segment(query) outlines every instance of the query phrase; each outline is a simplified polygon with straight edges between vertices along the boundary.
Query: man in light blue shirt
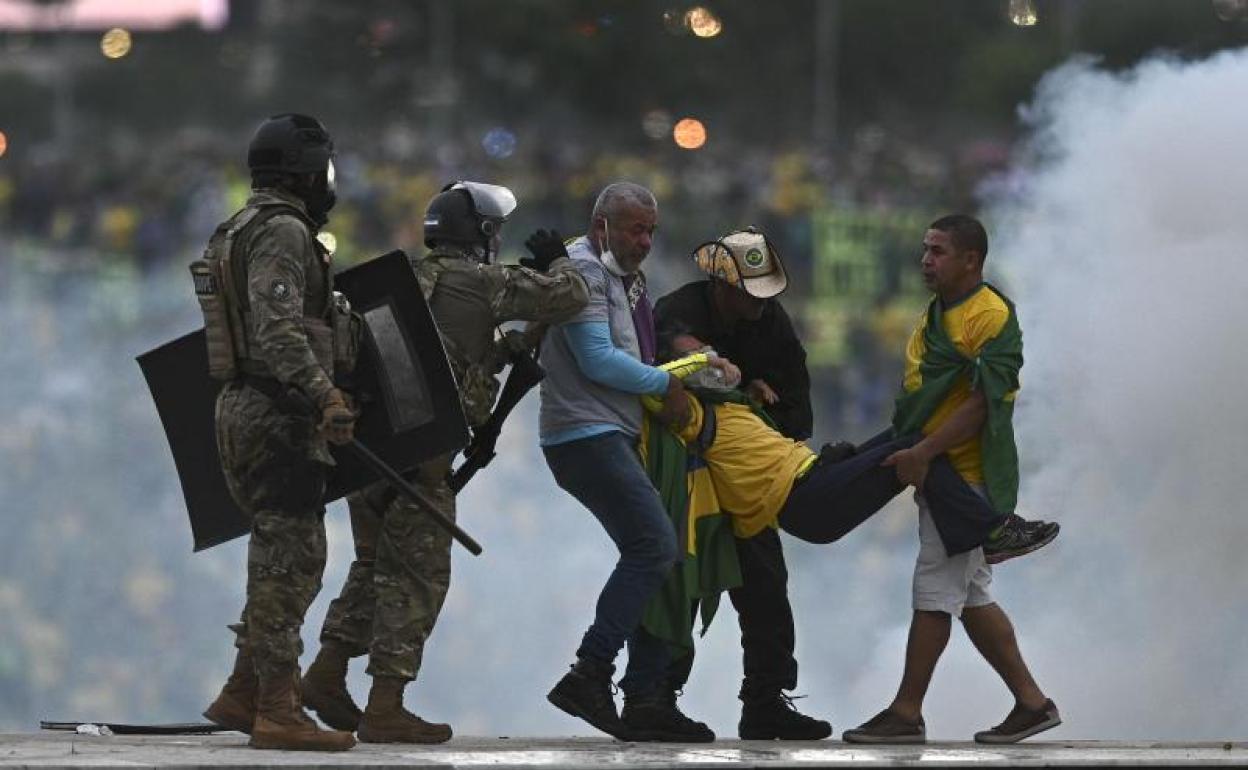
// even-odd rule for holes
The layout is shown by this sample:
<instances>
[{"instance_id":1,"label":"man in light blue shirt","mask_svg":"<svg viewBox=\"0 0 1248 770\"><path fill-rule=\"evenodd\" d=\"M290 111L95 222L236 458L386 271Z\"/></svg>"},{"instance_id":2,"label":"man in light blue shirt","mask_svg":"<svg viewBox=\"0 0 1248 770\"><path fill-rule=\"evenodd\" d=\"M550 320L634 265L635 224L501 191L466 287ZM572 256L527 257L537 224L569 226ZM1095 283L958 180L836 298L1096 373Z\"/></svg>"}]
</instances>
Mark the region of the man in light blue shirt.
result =
<instances>
[{"instance_id":1,"label":"man in light blue shirt","mask_svg":"<svg viewBox=\"0 0 1248 770\"><path fill-rule=\"evenodd\" d=\"M595 616L576 653L577 661L547 697L557 707L616 737L629 740L712 741L715 735L702 723L689 719L677 709L671 688L664 685L668 656L664 644L639 630L643 607L679 559L676 535L659 496L647 477L636 448L643 418L639 395L663 395L666 421L681 424L689 415L680 380L653 366L655 335L652 311L639 267L650 251L658 208L652 193L639 185L622 181L605 187L595 203L588 233L570 243L566 250L589 287L589 303L579 315L548 330L540 356L547 375L541 386L540 431L543 453L557 483L585 506L599 520L621 554L597 601ZM615 657L627 641L629 648L628 669L620 684L625 696L623 714L617 714L611 688ZM563 247L557 238L540 232L527 244L535 253Z\"/></svg>"}]
</instances>

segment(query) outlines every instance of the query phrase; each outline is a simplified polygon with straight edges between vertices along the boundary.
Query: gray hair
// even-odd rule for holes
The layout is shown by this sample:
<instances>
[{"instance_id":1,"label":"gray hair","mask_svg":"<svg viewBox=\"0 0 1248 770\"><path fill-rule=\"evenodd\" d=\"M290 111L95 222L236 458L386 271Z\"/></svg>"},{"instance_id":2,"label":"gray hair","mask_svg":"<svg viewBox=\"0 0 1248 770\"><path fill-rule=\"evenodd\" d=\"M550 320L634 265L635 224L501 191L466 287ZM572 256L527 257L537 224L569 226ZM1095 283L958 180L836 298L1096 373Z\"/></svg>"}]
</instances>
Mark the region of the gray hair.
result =
<instances>
[{"instance_id":1,"label":"gray hair","mask_svg":"<svg viewBox=\"0 0 1248 770\"><path fill-rule=\"evenodd\" d=\"M602 190L594 205L591 216L591 222L603 216L609 220L613 219L624 209L634 207L657 209L657 202L652 192L640 185L630 182L617 182L609 185Z\"/></svg>"}]
</instances>

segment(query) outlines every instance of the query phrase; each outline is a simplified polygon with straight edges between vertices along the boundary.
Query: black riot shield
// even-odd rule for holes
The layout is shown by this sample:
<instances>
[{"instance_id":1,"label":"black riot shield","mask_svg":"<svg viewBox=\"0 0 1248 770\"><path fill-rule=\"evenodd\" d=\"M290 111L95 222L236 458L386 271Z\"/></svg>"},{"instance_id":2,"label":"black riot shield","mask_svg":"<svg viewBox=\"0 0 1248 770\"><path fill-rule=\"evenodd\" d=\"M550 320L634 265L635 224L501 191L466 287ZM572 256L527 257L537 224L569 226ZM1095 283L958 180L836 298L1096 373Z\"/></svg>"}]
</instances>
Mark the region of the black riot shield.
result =
<instances>
[{"instance_id":1,"label":"black riot shield","mask_svg":"<svg viewBox=\"0 0 1248 770\"><path fill-rule=\"evenodd\" d=\"M403 251L394 251L335 275L335 287L349 298L354 310L364 318L364 338L351 389L364 409L356 425L356 436L379 457L402 474L412 470L420 461L464 447L469 436L455 382L442 342L414 274ZM214 408L221 384L208 377L205 334L201 329L140 355L137 359L147 382L171 448L189 514L196 552L248 533L251 521L229 494L217 454ZM335 450L336 465L329 479L325 499L328 503L371 483L379 477L354 454Z\"/></svg>"}]
</instances>

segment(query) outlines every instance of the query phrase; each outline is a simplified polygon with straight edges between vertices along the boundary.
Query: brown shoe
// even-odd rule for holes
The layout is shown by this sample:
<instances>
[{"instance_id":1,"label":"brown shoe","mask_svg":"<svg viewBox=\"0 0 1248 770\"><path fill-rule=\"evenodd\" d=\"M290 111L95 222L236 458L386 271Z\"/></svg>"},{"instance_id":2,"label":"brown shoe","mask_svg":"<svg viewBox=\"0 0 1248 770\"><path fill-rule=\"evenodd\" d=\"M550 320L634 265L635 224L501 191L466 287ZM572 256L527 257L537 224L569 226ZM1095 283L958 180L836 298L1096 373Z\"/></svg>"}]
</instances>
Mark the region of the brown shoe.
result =
<instances>
[{"instance_id":1,"label":"brown shoe","mask_svg":"<svg viewBox=\"0 0 1248 770\"><path fill-rule=\"evenodd\" d=\"M842 740L848 743L893 744L921 744L926 742L925 725L922 719L912 722L904 719L890 709L886 709L858 727L843 732Z\"/></svg>"},{"instance_id":2,"label":"brown shoe","mask_svg":"<svg viewBox=\"0 0 1248 770\"><path fill-rule=\"evenodd\" d=\"M349 657L346 650L331 640L324 643L302 680L302 703L312 711L327 725L336 729L352 732L358 728L362 712L352 698L346 686L346 680Z\"/></svg>"},{"instance_id":3,"label":"brown shoe","mask_svg":"<svg viewBox=\"0 0 1248 770\"><path fill-rule=\"evenodd\" d=\"M341 751L351 749L355 744L355 737L348 732L321 729L302 709L297 686L298 678L297 669L271 674L260 674L256 717L249 746L264 749L326 751Z\"/></svg>"},{"instance_id":4,"label":"brown shoe","mask_svg":"<svg viewBox=\"0 0 1248 770\"><path fill-rule=\"evenodd\" d=\"M215 724L228 729L250 734L255 720L257 691L258 684L253 659L249 651L239 648L236 657L234 668L218 696L203 712L203 716Z\"/></svg>"},{"instance_id":5,"label":"brown shoe","mask_svg":"<svg viewBox=\"0 0 1248 770\"><path fill-rule=\"evenodd\" d=\"M990 744L1011 744L1061 724L1061 719L1057 707L1050 698L1039 710L1028 710L1019 705L1015 706L1002 723L988 730L979 732L974 735L974 740L979 743Z\"/></svg>"},{"instance_id":6,"label":"brown shoe","mask_svg":"<svg viewBox=\"0 0 1248 770\"><path fill-rule=\"evenodd\" d=\"M431 744L444 743L452 738L452 730L449 724L430 723L407 711L403 706L403 692L408 680L394 677L375 677L368 702L358 727L359 740L368 743L400 743Z\"/></svg>"}]
</instances>

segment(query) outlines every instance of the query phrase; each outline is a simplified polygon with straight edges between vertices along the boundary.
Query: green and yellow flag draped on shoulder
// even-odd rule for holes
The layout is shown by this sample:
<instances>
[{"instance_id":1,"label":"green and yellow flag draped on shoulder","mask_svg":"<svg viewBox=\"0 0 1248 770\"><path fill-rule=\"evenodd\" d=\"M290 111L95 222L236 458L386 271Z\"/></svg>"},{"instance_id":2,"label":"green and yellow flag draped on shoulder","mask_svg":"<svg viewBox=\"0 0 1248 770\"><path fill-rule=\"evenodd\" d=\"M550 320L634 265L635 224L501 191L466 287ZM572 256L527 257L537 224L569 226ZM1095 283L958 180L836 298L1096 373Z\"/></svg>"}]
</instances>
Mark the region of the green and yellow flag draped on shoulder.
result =
<instances>
[{"instance_id":1,"label":"green and yellow flag draped on shoulder","mask_svg":"<svg viewBox=\"0 0 1248 770\"><path fill-rule=\"evenodd\" d=\"M1014 396L1020 385L1019 375L1023 362L1021 329L1018 323L1014 304L992 285L986 283L981 286L996 295L1008 309L1008 317L999 333L985 342L974 357L965 356L954 344L945 328L942 305L938 298L933 298L927 309L922 327L924 350L919 369L921 380L917 388L908 390L904 387L896 399L893 426L896 435L919 432L963 376L969 377L971 390L982 390L986 398L988 415L980 437L984 483L993 508L1003 514L1012 513L1016 505L1019 480L1018 459L1012 424Z\"/></svg>"},{"instance_id":2,"label":"green and yellow flag draped on shoulder","mask_svg":"<svg viewBox=\"0 0 1248 770\"><path fill-rule=\"evenodd\" d=\"M713 618L723 591L738 587L743 583L737 555L731 515L721 510L708 469L696 446L690 446L647 414L644 420L640 445L643 463L664 504L678 536L682 559L645 608L642 624L646 631L683 651L693 647L694 607L698 605L703 635ZM714 441L714 404L723 402L750 403L741 392L691 389L705 407L704 422L699 441ZM696 368L699 362L683 359L663 368L679 373L681 367Z\"/></svg>"}]
</instances>

